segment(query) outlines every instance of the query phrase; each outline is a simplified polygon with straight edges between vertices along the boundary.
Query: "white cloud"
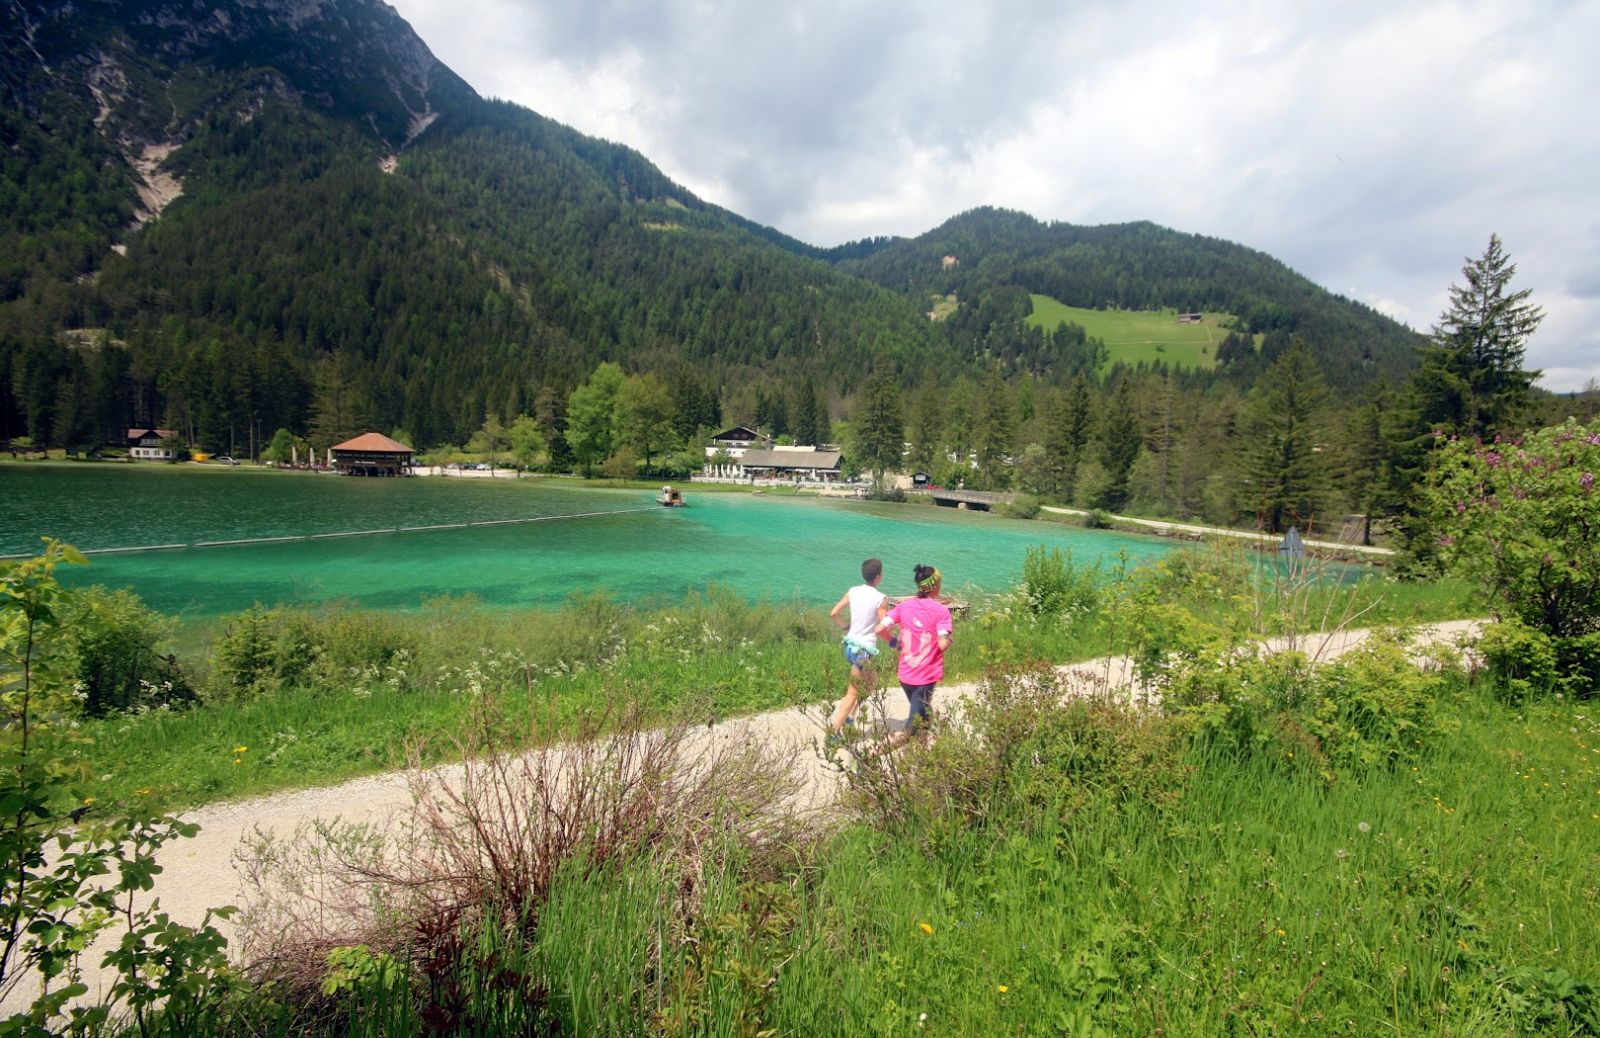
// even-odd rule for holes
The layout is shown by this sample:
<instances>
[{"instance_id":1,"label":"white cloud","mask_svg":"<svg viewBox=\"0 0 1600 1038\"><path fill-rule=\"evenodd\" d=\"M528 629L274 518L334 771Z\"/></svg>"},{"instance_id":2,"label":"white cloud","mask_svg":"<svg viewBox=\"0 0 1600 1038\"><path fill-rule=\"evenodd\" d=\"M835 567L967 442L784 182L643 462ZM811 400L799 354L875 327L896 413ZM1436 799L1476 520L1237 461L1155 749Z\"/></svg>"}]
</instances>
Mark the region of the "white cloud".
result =
<instances>
[{"instance_id":1,"label":"white cloud","mask_svg":"<svg viewBox=\"0 0 1600 1038\"><path fill-rule=\"evenodd\" d=\"M1551 316L1529 350L1551 389L1573 389L1600 370L1600 209L1591 181L1600 161L1600 140L1587 130L1600 97L1600 66L1589 54L1600 35L1600 2L1275 3L1071 5L829 0L784 8L738 0L558 4L551 0L489 0L467 13L445 0L401 0L397 7L441 58L483 93L509 98L583 131L630 144L700 196L819 245L882 233L917 234L972 206L994 203L1084 224L1144 219L1261 248L1316 280L1426 329L1440 310L1465 256L1480 253L1491 231L1498 232Z\"/></svg>"}]
</instances>

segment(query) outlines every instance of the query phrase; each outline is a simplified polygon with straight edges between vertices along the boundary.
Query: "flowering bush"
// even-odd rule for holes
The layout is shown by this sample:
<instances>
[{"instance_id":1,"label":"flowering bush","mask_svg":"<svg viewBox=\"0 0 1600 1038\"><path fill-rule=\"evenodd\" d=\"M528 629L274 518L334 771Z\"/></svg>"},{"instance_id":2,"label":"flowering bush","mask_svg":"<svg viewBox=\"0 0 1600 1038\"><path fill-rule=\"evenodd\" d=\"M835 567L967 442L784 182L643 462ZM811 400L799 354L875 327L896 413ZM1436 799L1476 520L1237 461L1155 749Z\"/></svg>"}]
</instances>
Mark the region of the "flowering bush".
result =
<instances>
[{"instance_id":1,"label":"flowering bush","mask_svg":"<svg viewBox=\"0 0 1600 1038\"><path fill-rule=\"evenodd\" d=\"M1437 540L1440 558L1446 568L1480 583L1497 617L1516 619L1561 641L1600 632L1600 495L1593 484L1600 471L1600 420L1583 427L1570 418L1564 425L1539 430L1520 443L1451 441L1442 445L1422 492L1422 515Z\"/></svg>"}]
</instances>

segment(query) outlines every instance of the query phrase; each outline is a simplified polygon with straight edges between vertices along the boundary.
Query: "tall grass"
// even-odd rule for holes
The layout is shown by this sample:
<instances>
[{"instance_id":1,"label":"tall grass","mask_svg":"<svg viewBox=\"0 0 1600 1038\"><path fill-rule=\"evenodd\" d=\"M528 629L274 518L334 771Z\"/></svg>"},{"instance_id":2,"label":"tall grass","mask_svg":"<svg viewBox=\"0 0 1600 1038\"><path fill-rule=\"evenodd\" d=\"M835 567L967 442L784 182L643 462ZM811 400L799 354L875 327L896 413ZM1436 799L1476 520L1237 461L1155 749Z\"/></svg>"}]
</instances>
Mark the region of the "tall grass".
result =
<instances>
[{"instance_id":1,"label":"tall grass","mask_svg":"<svg viewBox=\"0 0 1600 1038\"><path fill-rule=\"evenodd\" d=\"M1182 741L1166 761L1173 796L1109 788L1113 775L1080 770L1077 783L1061 782L1060 756L1029 759L980 815L960 810L958 824L935 825L938 804L913 828L885 828L863 814L796 862L727 853L696 873L687 899L682 875L650 859L564 873L551 887L532 935L487 957L540 992L518 1018L576 1034L771 1035L949 1034L1595 1035L1600 1024L1600 913L1594 893L1600 820L1600 727L1585 705L1552 701L1516 714L1486 689L1457 676L1441 692L1441 706L1454 721L1413 765L1347 768L1332 782L1311 763L1281 753ZM1168 723L1111 709L1081 714L1063 729L1085 739L1124 727ZM429 1034L423 1023L403 1019L391 991L387 1034ZM375 1033L338 1024L320 1033ZM387 997L369 988L362 996L373 1006Z\"/></svg>"}]
</instances>

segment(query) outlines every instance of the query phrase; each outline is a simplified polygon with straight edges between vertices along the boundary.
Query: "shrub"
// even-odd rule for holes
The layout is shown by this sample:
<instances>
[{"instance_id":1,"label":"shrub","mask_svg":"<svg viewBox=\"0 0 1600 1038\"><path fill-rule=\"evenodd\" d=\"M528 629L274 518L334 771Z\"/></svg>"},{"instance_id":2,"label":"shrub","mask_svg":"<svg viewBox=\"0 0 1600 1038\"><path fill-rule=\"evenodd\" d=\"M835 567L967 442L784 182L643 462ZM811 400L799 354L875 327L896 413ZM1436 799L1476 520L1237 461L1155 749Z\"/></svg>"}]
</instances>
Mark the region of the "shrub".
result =
<instances>
[{"instance_id":1,"label":"shrub","mask_svg":"<svg viewBox=\"0 0 1600 1038\"><path fill-rule=\"evenodd\" d=\"M1476 648L1483 659L1489 679L1500 694L1513 702L1521 702L1536 693L1546 693L1555 686L1557 674L1556 656L1552 639L1545 633L1514 620L1507 620L1487 625L1481 633Z\"/></svg>"},{"instance_id":2,"label":"shrub","mask_svg":"<svg viewBox=\"0 0 1600 1038\"><path fill-rule=\"evenodd\" d=\"M0 564L0 805L0 971L0 999L7 1007L0 1034L39 1038L56 1033L96 1034L113 1019L131 1017L140 1034L149 1034L159 1009L167 1033L192 1033L236 987L223 950L227 942L211 922L232 910L209 911L197 928L180 925L137 896L151 889L162 845L196 834L199 826L134 806L98 805L83 795L81 762L75 753L77 703L72 695L73 637L66 624L88 622L95 610L84 594L62 588L53 573L60 564L84 564L84 556L67 546L50 540L40 557ZM112 973L111 983L92 997L82 978L81 957L100 934L119 935L101 961Z\"/></svg>"},{"instance_id":3,"label":"shrub","mask_svg":"<svg viewBox=\"0 0 1600 1038\"><path fill-rule=\"evenodd\" d=\"M1453 440L1440 446L1419 497L1419 516L1431 532L1442 565L1477 582L1500 618L1515 618L1558 639L1600 633L1600 494L1594 486L1600 475L1600 419L1583 426L1570 419L1564 425L1538 430L1521 443L1483 443Z\"/></svg>"},{"instance_id":4,"label":"shrub","mask_svg":"<svg viewBox=\"0 0 1600 1038\"><path fill-rule=\"evenodd\" d=\"M1040 545L1027 548L1025 556L1020 589L1028 612L1038 616L1080 616L1093 611L1099 603L1099 567L1078 567L1074 565L1070 553L1063 554L1060 549Z\"/></svg>"},{"instance_id":5,"label":"shrub","mask_svg":"<svg viewBox=\"0 0 1600 1038\"><path fill-rule=\"evenodd\" d=\"M1110 514L1101 508L1092 508L1083 516L1083 525L1090 529L1110 529L1112 525L1112 519Z\"/></svg>"},{"instance_id":6,"label":"shrub","mask_svg":"<svg viewBox=\"0 0 1600 1038\"><path fill-rule=\"evenodd\" d=\"M1435 742L1443 726L1437 704L1449 680L1444 674L1422 670L1408 655L1404 641L1392 634L1375 634L1355 649L1331 663L1318 668L1312 674L1316 700L1307 728L1320 740L1322 751L1332 768L1346 771L1416 759Z\"/></svg>"},{"instance_id":7,"label":"shrub","mask_svg":"<svg viewBox=\"0 0 1600 1038\"><path fill-rule=\"evenodd\" d=\"M1177 763L1177 729L1159 715L1108 699L1075 697L1066 678L1045 662L991 669L960 715L937 719L937 738L895 754L852 751L857 766L846 772L847 802L875 828L935 844L955 833L981 827L1031 826L1089 809L1113 810L1130 801L1167 805L1181 792L1184 771Z\"/></svg>"},{"instance_id":8,"label":"shrub","mask_svg":"<svg viewBox=\"0 0 1600 1038\"><path fill-rule=\"evenodd\" d=\"M406 666L417 654L416 639L403 618L372 611L346 611L312 612L292 611L280 615L274 652L276 677L282 687L339 691L369 691L380 679L396 690L409 689L412 676Z\"/></svg>"},{"instance_id":9,"label":"shrub","mask_svg":"<svg viewBox=\"0 0 1600 1038\"><path fill-rule=\"evenodd\" d=\"M1498 694L1512 702L1519 702L1554 691L1581 697L1592 695L1600 684L1600 632L1570 637L1552 637L1543 631L1512 619L1486 625L1476 647L1484 661L1488 676Z\"/></svg>"},{"instance_id":10,"label":"shrub","mask_svg":"<svg viewBox=\"0 0 1600 1038\"><path fill-rule=\"evenodd\" d=\"M249 699L276 686L277 670L276 629L278 613L257 605L229 619L213 647L209 687L212 695L222 699Z\"/></svg>"},{"instance_id":11,"label":"shrub","mask_svg":"<svg viewBox=\"0 0 1600 1038\"><path fill-rule=\"evenodd\" d=\"M733 849L754 861L788 860L804 832L794 813L797 777L794 756L766 752L742 740L705 741L685 725L648 726L637 711L588 716L570 743L553 745L538 736L507 741L508 720L486 707L453 748L464 763L451 769L424 769L425 746L412 747L410 814L381 835L363 826L315 825L286 840L263 835L245 857L247 878L256 894L245 916L246 952L287 993L319 991L327 978L328 953L355 945L409 964L429 980L422 997L446 995L475 961L466 935L531 939L557 884L580 882L644 862L666 871L681 898L691 898L699 871ZM454 997L424 1009L454 1014ZM637 690L618 689L620 701L634 701Z\"/></svg>"},{"instance_id":12,"label":"shrub","mask_svg":"<svg viewBox=\"0 0 1600 1038\"><path fill-rule=\"evenodd\" d=\"M1005 514L1011 518L1027 520L1036 519L1041 512L1041 504L1039 498L1031 495L1023 495L1006 505Z\"/></svg>"},{"instance_id":13,"label":"shrub","mask_svg":"<svg viewBox=\"0 0 1600 1038\"><path fill-rule=\"evenodd\" d=\"M131 592L95 588L83 593L70 633L73 661L73 677L86 716L97 717L111 713L192 704L196 697L174 656L160 652L175 626L172 621L149 609Z\"/></svg>"}]
</instances>

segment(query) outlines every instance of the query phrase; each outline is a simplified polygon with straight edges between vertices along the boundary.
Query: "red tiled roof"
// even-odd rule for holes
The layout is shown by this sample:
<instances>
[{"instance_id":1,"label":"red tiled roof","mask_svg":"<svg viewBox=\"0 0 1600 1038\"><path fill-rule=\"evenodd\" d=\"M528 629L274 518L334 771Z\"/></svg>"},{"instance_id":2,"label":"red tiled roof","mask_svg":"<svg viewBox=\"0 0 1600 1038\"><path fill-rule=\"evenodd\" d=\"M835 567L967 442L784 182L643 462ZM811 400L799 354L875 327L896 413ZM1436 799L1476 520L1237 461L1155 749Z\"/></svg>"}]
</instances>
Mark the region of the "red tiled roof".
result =
<instances>
[{"instance_id":1,"label":"red tiled roof","mask_svg":"<svg viewBox=\"0 0 1600 1038\"><path fill-rule=\"evenodd\" d=\"M379 433L368 432L340 444L334 445L331 449L337 451L355 451L392 453L399 452L411 453L413 449Z\"/></svg>"}]
</instances>

